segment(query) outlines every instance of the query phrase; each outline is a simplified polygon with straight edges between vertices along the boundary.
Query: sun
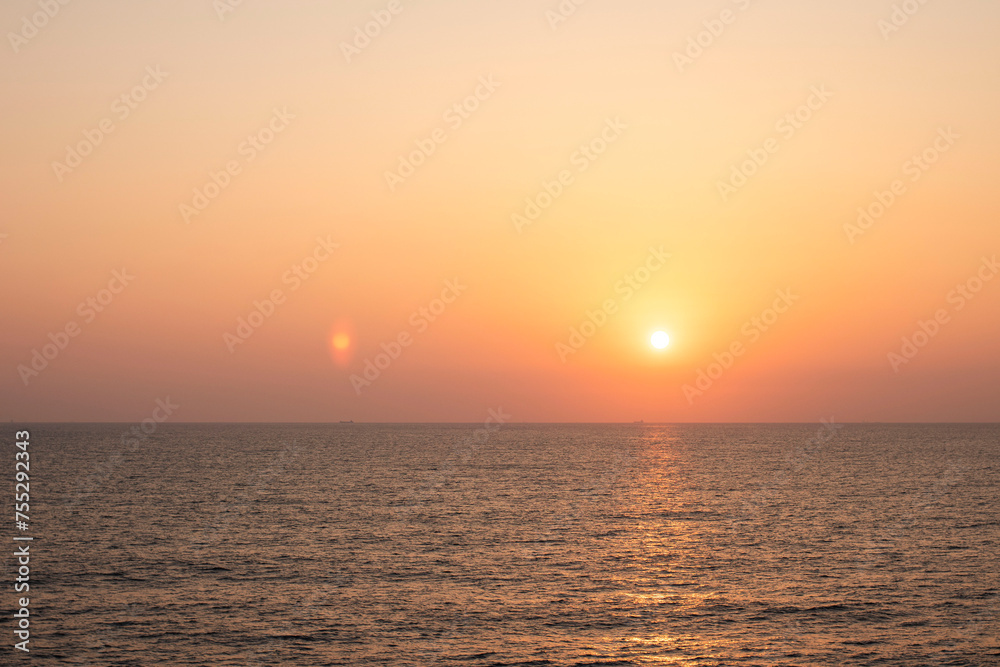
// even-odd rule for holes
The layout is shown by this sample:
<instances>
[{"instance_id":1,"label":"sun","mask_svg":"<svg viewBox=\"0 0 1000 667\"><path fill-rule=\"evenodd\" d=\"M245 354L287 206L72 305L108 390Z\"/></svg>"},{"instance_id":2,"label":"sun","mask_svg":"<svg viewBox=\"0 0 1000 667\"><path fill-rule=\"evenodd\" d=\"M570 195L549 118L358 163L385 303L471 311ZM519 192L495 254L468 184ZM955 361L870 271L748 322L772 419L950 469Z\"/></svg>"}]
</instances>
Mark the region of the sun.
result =
<instances>
[{"instance_id":1,"label":"sun","mask_svg":"<svg viewBox=\"0 0 1000 667\"><path fill-rule=\"evenodd\" d=\"M346 350L350 345L350 337L346 333L340 332L333 336L332 343L334 349L339 351Z\"/></svg>"},{"instance_id":2,"label":"sun","mask_svg":"<svg viewBox=\"0 0 1000 667\"><path fill-rule=\"evenodd\" d=\"M652 336L650 341L653 346L658 349L665 349L670 343L669 335L663 331L657 331Z\"/></svg>"},{"instance_id":3,"label":"sun","mask_svg":"<svg viewBox=\"0 0 1000 667\"><path fill-rule=\"evenodd\" d=\"M356 346L356 342L354 336L353 328L350 322L345 320L341 320L332 326L328 341L330 354L332 359L337 365L345 367L351 362Z\"/></svg>"}]
</instances>

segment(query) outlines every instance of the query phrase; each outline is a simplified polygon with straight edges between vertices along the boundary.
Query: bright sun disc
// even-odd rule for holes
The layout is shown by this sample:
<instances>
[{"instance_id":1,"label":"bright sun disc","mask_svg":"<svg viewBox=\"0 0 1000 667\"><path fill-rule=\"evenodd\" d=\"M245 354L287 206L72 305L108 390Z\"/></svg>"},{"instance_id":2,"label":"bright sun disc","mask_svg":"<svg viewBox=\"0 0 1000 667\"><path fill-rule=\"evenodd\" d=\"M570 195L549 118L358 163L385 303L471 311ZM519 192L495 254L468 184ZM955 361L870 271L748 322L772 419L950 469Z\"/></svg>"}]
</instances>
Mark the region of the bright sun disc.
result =
<instances>
[{"instance_id":1,"label":"bright sun disc","mask_svg":"<svg viewBox=\"0 0 1000 667\"><path fill-rule=\"evenodd\" d=\"M651 338L651 344L658 349L665 349L669 344L670 340L668 334L663 331L656 331Z\"/></svg>"},{"instance_id":2,"label":"bright sun disc","mask_svg":"<svg viewBox=\"0 0 1000 667\"><path fill-rule=\"evenodd\" d=\"M350 340L349 336L345 333L340 332L334 335L332 341L333 347L337 350L346 350L350 345Z\"/></svg>"}]
</instances>

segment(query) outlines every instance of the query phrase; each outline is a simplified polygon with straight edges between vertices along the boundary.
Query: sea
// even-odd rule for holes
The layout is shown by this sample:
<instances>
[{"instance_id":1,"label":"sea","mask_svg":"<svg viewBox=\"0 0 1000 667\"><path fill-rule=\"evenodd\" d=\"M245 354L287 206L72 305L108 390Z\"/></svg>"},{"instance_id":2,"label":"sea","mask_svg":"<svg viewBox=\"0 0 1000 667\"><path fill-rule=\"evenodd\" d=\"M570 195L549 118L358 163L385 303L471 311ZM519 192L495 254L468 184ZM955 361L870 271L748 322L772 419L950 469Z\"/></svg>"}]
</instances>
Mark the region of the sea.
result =
<instances>
[{"instance_id":1,"label":"sea","mask_svg":"<svg viewBox=\"0 0 1000 667\"><path fill-rule=\"evenodd\" d=\"M630 424L606 425L464 424L13 424L3 444L13 492L14 428L31 430L30 655L13 649L13 581L3 583L4 665L118 665L583 666L1000 665L1000 425L839 424L829 421L813 424ZM7 554L3 570L12 581L16 568Z\"/></svg>"}]
</instances>

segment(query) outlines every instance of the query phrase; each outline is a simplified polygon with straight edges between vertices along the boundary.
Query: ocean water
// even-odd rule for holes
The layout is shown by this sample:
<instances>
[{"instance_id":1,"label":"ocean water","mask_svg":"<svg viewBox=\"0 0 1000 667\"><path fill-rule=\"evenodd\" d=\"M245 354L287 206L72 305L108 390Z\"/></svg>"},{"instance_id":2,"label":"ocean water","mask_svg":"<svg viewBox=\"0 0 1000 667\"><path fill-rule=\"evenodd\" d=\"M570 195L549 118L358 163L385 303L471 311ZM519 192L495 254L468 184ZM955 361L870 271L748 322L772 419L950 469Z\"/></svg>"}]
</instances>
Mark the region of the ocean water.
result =
<instances>
[{"instance_id":1,"label":"ocean water","mask_svg":"<svg viewBox=\"0 0 1000 667\"><path fill-rule=\"evenodd\" d=\"M22 657L7 647L0 664L46 665L996 665L1000 662L1000 427L988 425L507 425L491 431L476 425L162 425L142 441L127 436L129 425L32 425L32 654ZM2 447L12 461L12 432ZM6 583L5 609L15 597Z\"/></svg>"}]
</instances>

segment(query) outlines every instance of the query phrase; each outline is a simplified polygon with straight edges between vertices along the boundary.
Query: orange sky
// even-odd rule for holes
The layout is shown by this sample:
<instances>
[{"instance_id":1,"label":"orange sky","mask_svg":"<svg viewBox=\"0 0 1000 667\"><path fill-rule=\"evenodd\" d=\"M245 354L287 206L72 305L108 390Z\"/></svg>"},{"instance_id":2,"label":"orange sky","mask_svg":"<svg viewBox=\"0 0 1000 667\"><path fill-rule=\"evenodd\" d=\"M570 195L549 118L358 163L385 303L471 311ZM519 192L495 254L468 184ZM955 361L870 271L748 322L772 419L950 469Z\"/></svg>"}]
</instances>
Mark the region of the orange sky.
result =
<instances>
[{"instance_id":1,"label":"orange sky","mask_svg":"<svg viewBox=\"0 0 1000 667\"><path fill-rule=\"evenodd\" d=\"M1000 46L995 33L1000 6L968 0L920 5L912 16L893 12L893 2L804 3L780 0L586 2L563 17L558 0L318 2L92 0L67 4L18 0L4 4L2 168L0 419L140 422L166 397L178 405L176 421L480 421L499 406L516 421L1000 421L1000 283L991 259L1000 255L996 178L1000 175ZM670 333L671 347L657 352L648 342L657 329Z\"/></svg>"}]
</instances>

